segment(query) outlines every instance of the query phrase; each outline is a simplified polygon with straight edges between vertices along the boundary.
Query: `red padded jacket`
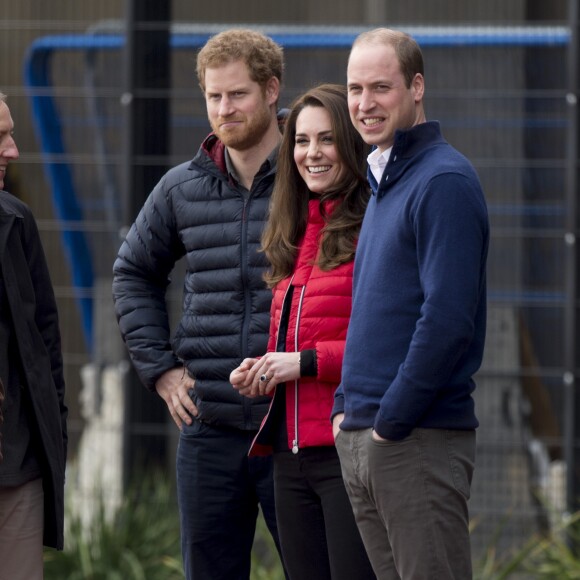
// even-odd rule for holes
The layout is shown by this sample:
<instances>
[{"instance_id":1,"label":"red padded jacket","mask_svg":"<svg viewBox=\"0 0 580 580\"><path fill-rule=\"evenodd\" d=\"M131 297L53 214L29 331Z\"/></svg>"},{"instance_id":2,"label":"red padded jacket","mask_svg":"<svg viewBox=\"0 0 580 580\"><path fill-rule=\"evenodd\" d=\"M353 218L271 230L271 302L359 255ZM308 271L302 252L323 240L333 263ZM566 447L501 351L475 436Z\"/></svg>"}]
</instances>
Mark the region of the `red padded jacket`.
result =
<instances>
[{"instance_id":1,"label":"red padded jacket","mask_svg":"<svg viewBox=\"0 0 580 580\"><path fill-rule=\"evenodd\" d=\"M334 400L334 392L340 381L346 333L351 311L353 262L343 264L330 271L322 271L315 263L318 254L320 233L324 223L317 200L310 200L308 222L304 236L300 243L293 274L274 286L268 352L275 351L282 310L286 299L291 300L286 339L286 352L297 352L315 348L317 359L317 377L302 377L298 380L286 383L286 418L289 448L296 452L299 448L334 445L330 416ZM271 452L271 447L262 435L269 418L268 413L252 446L250 455L262 455ZM287 292L292 285L294 292Z\"/></svg>"}]
</instances>

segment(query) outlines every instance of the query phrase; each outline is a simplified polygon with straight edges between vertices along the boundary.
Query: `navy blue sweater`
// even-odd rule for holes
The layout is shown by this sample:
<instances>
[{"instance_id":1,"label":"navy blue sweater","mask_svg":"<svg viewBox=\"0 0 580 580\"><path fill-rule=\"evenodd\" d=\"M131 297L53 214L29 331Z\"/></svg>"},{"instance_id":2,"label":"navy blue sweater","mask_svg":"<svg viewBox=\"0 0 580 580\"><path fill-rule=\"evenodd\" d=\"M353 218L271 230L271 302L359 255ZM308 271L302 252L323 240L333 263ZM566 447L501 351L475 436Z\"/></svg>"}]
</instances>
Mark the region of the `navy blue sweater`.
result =
<instances>
[{"instance_id":1,"label":"navy blue sweater","mask_svg":"<svg viewBox=\"0 0 580 580\"><path fill-rule=\"evenodd\" d=\"M393 440L404 439L414 427L452 429L473 429L478 426L472 396L475 387L472 377L481 364L485 337L486 307L485 270L489 239L489 227L485 200L478 178L470 162L442 138L438 122L427 122L397 133L391 155L378 188L371 176L374 193L368 205L360 235L355 262L352 314L347 336L341 383L337 391L332 415L346 413L341 429L349 430L373 427L380 436Z\"/></svg>"}]
</instances>

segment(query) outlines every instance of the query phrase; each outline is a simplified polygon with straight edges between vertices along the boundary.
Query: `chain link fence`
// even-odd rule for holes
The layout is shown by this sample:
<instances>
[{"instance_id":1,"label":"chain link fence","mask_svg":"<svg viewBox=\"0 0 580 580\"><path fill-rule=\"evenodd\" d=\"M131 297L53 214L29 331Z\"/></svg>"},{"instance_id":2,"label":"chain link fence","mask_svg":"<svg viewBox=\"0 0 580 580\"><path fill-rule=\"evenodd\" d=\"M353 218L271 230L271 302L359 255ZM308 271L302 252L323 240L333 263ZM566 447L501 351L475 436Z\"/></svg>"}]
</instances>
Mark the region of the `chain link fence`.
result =
<instances>
[{"instance_id":1,"label":"chain link fence","mask_svg":"<svg viewBox=\"0 0 580 580\"><path fill-rule=\"evenodd\" d=\"M276 8L265 2L219 2L214 7L175 1L172 7L169 89L147 95L152 99L169 99L169 155L161 159L143 157L139 162L173 165L191 158L209 130L204 102L195 80L195 52L214 31L248 22L276 38L285 48L287 67L281 106L312 85L322 82L344 82L348 50L357 32L383 24L405 30L417 37L426 58L426 117L439 120L446 139L471 159L480 175L489 205L492 233L488 270L489 312L485 362L477 378L476 403L481 426L478 432L478 458L471 505L475 551L482 551L500 529L499 542L507 547L550 525L554 514L567 510L572 478L566 468L576 447L574 428L569 426L574 401L565 385L575 385L574 337L576 332L575 260L570 258L576 219L570 166L576 167L570 100L571 33L566 2L554 2L548 10L541 2L481 3L415 1L403 3L366 1L358 10L348 2L292 3ZM111 268L125 228L123 179L124 75L124 10L118 2L49 3L52 9L24 0L3 16L0 58L4 92L8 93L22 159L10 168L6 188L32 206L39 222L57 294L64 340L68 401L71 408L71 475L68 492L79 497L88 492L97 473L120 494L124 439L131 428L169 442L166 464L170 468L177 434L172 424L127 426L123 420L123 386L127 371L126 356L117 331L110 298ZM168 298L173 312L180 309L180 272L178 266Z\"/></svg>"}]
</instances>

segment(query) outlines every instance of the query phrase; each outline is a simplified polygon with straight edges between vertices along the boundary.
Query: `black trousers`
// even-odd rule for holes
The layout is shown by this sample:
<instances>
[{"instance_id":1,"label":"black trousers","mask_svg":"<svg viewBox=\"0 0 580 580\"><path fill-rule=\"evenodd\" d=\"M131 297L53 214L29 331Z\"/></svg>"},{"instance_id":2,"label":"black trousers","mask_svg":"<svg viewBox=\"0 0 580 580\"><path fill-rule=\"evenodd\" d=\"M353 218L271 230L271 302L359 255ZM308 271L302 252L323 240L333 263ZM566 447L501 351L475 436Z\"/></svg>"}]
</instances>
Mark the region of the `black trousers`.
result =
<instances>
[{"instance_id":1,"label":"black trousers","mask_svg":"<svg viewBox=\"0 0 580 580\"><path fill-rule=\"evenodd\" d=\"M246 432L235 429L215 427L194 420L191 426L184 425L180 437L177 455L177 486L181 526L181 542L186 580L246 580L250 578L251 554L259 505L275 542L279 546L276 525L271 457L248 458L247 454L255 432Z\"/></svg>"},{"instance_id":2,"label":"black trousers","mask_svg":"<svg viewBox=\"0 0 580 580\"><path fill-rule=\"evenodd\" d=\"M287 571L291 580L358 580L375 579L360 536L342 478L339 459L335 447L315 447L302 449L295 455L288 450L274 453L274 486L279 535Z\"/></svg>"}]
</instances>

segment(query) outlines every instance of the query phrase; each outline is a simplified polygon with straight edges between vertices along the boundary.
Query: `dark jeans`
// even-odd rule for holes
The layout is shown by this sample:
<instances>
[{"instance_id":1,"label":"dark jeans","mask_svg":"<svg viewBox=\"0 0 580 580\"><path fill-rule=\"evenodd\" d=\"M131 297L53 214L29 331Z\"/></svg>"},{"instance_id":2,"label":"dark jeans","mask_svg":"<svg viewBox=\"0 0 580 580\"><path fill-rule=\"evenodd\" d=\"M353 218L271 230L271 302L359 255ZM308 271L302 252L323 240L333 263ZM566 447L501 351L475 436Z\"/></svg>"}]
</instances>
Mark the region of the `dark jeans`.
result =
<instances>
[{"instance_id":1,"label":"dark jeans","mask_svg":"<svg viewBox=\"0 0 580 580\"><path fill-rule=\"evenodd\" d=\"M355 522L352 509L342 478L339 459L335 447L315 447L302 449L295 455L288 451L274 453L274 478L278 526L284 559L289 576L292 580L357 580L376 579L374 575Z\"/></svg>"},{"instance_id":2,"label":"dark jeans","mask_svg":"<svg viewBox=\"0 0 580 580\"><path fill-rule=\"evenodd\" d=\"M368 553L378 578L385 580L469 580L472 576L468 508L468 502L475 459L476 439L475 431L461 431L415 428L408 437L400 441L374 441L371 428L357 431L340 431L336 439L336 446L341 460L344 479L353 507L355 517Z\"/></svg>"},{"instance_id":3,"label":"dark jeans","mask_svg":"<svg viewBox=\"0 0 580 580\"><path fill-rule=\"evenodd\" d=\"M182 553L186 578L190 580L246 580L250 578L251 555L259 504L272 536L279 548L276 526L271 457L248 458L247 454L255 432L211 426L195 420L191 426L184 425L180 437L177 453L177 487L181 526Z\"/></svg>"}]
</instances>

